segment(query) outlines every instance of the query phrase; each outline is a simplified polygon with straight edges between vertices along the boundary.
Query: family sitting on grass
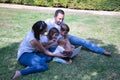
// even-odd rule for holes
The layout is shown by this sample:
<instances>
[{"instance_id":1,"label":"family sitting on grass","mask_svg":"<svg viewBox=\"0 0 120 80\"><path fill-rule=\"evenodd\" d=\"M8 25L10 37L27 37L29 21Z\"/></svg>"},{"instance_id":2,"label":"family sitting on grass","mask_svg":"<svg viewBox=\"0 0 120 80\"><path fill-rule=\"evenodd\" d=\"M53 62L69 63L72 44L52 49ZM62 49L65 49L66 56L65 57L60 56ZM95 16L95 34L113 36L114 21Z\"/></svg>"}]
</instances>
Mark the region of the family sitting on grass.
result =
<instances>
[{"instance_id":1,"label":"family sitting on grass","mask_svg":"<svg viewBox=\"0 0 120 80\"><path fill-rule=\"evenodd\" d=\"M16 80L18 77L34 73L41 72L42 72L48 69L48 64L46 63L52 60L53 61L58 62L66 64L71 64L72 62L72 57L71 59L72 52L74 49L75 48L74 45L81 46L86 48L90 50L103 55L109 56L111 55L110 52L107 51L100 47L99 47L93 43L90 42L90 41L68 34L69 30L69 28L67 24L65 24L64 20L63 22L64 18L64 11L60 9L58 10L56 10L54 17L55 18L50 19L45 20L47 21L38 21L33 25L31 30L29 31L24 39L21 43L18 50L17 57L18 62L24 66L26 66L26 68L21 70L17 70L12 77L13 80ZM48 32L48 34L46 35L43 34L46 32Z\"/></svg>"}]
</instances>

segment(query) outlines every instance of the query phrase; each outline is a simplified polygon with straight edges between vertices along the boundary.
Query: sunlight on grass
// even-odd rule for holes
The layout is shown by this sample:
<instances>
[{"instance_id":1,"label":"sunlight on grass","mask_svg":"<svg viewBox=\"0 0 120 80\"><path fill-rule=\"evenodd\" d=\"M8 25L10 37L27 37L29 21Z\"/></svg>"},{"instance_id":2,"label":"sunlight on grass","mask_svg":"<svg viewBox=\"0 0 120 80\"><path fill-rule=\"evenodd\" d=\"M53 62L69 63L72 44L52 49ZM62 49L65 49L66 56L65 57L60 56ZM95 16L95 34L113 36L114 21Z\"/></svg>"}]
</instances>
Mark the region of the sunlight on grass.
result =
<instances>
[{"instance_id":1,"label":"sunlight on grass","mask_svg":"<svg viewBox=\"0 0 120 80\"><path fill-rule=\"evenodd\" d=\"M72 34L82 38L87 39L95 44L104 48L112 53L112 57L107 57L102 55L96 54L95 53L83 48L80 54L79 54L73 59L73 63L69 65L59 64L60 63L50 62L49 65L49 70L44 72L33 74L28 75L23 77L21 77L17 80L119 80L120 78L120 51L120 24L120 16L110 16L98 15L86 14L80 13L82 14L66 14L65 18L65 22L69 25L70 29L70 34ZM24 67L19 64L16 59L17 53L18 48L20 43L24 38L25 34L29 31L34 23L39 20L45 20L54 16L53 12L49 13L42 13L38 11L26 10L8 9L0 8L0 53L1 51L0 58L0 67L1 65L0 72L0 80L10 80L11 74L12 74L17 70L23 69Z\"/></svg>"}]
</instances>

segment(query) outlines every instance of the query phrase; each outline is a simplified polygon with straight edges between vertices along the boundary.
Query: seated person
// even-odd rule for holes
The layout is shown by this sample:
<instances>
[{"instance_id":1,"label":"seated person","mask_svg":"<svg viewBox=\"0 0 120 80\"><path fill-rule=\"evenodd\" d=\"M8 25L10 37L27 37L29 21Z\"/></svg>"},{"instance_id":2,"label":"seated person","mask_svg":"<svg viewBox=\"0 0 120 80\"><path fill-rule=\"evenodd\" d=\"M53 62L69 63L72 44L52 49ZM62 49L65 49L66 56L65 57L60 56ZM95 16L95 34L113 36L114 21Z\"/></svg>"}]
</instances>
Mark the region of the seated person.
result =
<instances>
[{"instance_id":1,"label":"seated person","mask_svg":"<svg viewBox=\"0 0 120 80\"><path fill-rule=\"evenodd\" d=\"M64 58L54 57L53 60L54 61L66 64L71 64L72 62L73 61L69 58L71 54L68 54L72 51L65 50L66 44L66 40L63 38L59 38L57 42L58 42L58 46L57 47L53 53L54 54L61 55L62 54L66 56L68 56L68 58L66 59Z\"/></svg>"}]
</instances>

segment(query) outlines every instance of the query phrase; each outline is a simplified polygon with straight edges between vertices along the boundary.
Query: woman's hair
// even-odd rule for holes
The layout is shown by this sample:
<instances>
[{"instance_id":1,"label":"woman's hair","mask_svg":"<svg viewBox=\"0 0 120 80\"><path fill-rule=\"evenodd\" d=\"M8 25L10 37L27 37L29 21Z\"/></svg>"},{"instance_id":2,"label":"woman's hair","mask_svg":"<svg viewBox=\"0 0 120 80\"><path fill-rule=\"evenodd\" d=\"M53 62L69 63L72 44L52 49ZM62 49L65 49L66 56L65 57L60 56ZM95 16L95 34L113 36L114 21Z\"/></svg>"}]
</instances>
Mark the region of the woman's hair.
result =
<instances>
[{"instance_id":1,"label":"woman's hair","mask_svg":"<svg viewBox=\"0 0 120 80\"><path fill-rule=\"evenodd\" d=\"M38 40L40 40L40 36L41 32L47 28L47 24L43 21L37 21L32 27L32 29L34 33L34 37Z\"/></svg>"},{"instance_id":2,"label":"woman's hair","mask_svg":"<svg viewBox=\"0 0 120 80\"><path fill-rule=\"evenodd\" d=\"M48 39L51 40L53 35L56 33L60 34L59 33L59 32L57 28L54 27L50 29L47 36L48 36Z\"/></svg>"},{"instance_id":3,"label":"woman's hair","mask_svg":"<svg viewBox=\"0 0 120 80\"><path fill-rule=\"evenodd\" d=\"M63 10L59 9L57 11L56 9L54 16L57 16L59 12L60 13L64 15L65 14Z\"/></svg>"},{"instance_id":4,"label":"woman's hair","mask_svg":"<svg viewBox=\"0 0 120 80\"><path fill-rule=\"evenodd\" d=\"M68 33L70 30L67 24L62 24L61 27L61 31L65 31L65 29Z\"/></svg>"}]
</instances>

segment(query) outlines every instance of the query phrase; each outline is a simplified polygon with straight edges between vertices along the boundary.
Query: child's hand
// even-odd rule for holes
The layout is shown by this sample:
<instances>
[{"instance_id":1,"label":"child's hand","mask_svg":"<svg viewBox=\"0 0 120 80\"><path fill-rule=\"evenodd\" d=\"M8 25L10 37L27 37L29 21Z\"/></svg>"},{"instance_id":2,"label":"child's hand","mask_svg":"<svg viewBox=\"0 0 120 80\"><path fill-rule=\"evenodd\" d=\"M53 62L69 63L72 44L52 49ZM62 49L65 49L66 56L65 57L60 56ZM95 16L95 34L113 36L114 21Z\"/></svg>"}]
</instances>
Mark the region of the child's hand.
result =
<instances>
[{"instance_id":1,"label":"child's hand","mask_svg":"<svg viewBox=\"0 0 120 80\"><path fill-rule=\"evenodd\" d=\"M56 40L57 39L53 39L48 42L52 43L56 41Z\"/></svg>"},{"instance_id":2,"label":"child's hand","mask_svg":"<svg viewBox=\"0 0 120 80\"><path fill-rule=\"evenodd\" d=\"M64 49L63 54L67 54L72 53L72 50L65 50Z\"/></svg>"},{"instance_id":3,"label":"child's hand","mask_svg":"<svg viewBox=\"0 0 120 80\"><path fill-rule=\"evenodd\" d=\"M63 58L68 57L68 56L61 54L53 54L57 57Z\"/></svg>"},{"instance_id":4,"label":"child's hand","mask_svg":"<svg viewBox=\"0 0 120 80\"><path fill-rule=\"evenodd\" d=\"M65 51L64 50L63 55L70 57L72 55L72 51Z\"/></svg>"}]
</instances>

